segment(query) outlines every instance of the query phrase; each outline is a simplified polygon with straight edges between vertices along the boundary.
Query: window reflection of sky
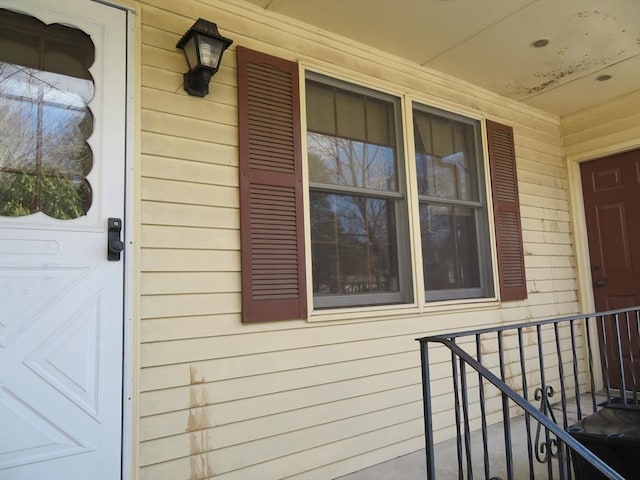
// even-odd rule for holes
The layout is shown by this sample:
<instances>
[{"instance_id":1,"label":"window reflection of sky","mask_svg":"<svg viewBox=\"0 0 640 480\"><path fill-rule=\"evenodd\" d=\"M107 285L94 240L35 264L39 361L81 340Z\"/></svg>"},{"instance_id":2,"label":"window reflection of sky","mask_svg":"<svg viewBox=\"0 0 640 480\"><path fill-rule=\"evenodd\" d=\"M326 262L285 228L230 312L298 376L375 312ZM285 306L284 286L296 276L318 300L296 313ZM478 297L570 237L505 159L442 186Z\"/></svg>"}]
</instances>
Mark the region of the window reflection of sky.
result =
<instances>
[{"instance_id":1,"label":"window reflection of sky","mask_svg":"<svg viewBox=\"0 0 640 480\"><path fill-rule=\"evenodd\" d=\"M91 153L86 141L92 130L92 118L87 106L94 93L93 82L68 76L0 62L0 111L2 115L0 122L0 168L19 170L23 172L34 172L37 167L37 146L40 141L42 146L41 163L46 171L66 175L85 175L91 170Z\"/></svg>"},{"instance_id":2,"label":"window reflection of sky","mask_svg":"<svg viewBox=\"0 0 640 480\"><path fill-rule=\"evenodd\" d=\"M40 211L55 218L70 219L85 214L91 203L91 188L86 178L93 166L93 156L87 141L93 131L93 117L87 105L94 95L93 81L0 62L0 198L10 207L2 210L2 215L19 216Z\"/></svg>"},{"instance_id":3,"label":"window reflection of sky","mask_svg":"<svg viewBox=\"0 0 640 480\"><path fill-rule=\"evenodd\" d=\"M442 118L438 115L414 110L414 132L419 195L455 200L478 201L477 174L477 168L475 154L475 141L474 126L452 119Z\"/></svg>"},{"instance_id":4,"label":"window reflection of sky","mask_svg":"<svg viewBox=\"0 0 640 480\"><path fill-rule=\"evenodd\" d=\"M397 191L395 151L393 147L365 143L358 141L309 132L307 137L310 181L321 183L388 191Z\"/></svg>"},{"instance_id":5,"label":"window reflection of sky","mask_svg":"<svg viewBox=\"0 0 640 480\"><path fill-rule=\"evenodd\" d=\"M84 108L94 96L94 85L92 81L74 77L6 63L0 62L0 94L18 96L26 100L31 100L37 102L49 102L69 107Z\"/></svg>"},{"instance_id":6,"label":"window reflection of sky","mask_svg":"<svg viewBox=\"0 0 640 480\"><path fill-rule=\"evenodd\" d=\"M89 110L80 111L61 108L54 106L44 106L43 113L44 134L42 141L43 149L42 168L45 173L51 173L84 177L90 172L92 165L92 153L86 141L92 131L92 119Z\"/></svg>"},{"instance_id":7,"label":"window reflection of sky","mask_svg":"<svg viewBox=\"0 0 640 480\"><path fill-rule=\"evenodd\" d=\"M465 152L457 152L441 158L428 154L422 153L416 153L416 160L418 180L418 186L419 194L429 196L446 199L471 200L475 200L472 193L467 186L470 174L465 163Z\"/></svg>"}]
</instances>

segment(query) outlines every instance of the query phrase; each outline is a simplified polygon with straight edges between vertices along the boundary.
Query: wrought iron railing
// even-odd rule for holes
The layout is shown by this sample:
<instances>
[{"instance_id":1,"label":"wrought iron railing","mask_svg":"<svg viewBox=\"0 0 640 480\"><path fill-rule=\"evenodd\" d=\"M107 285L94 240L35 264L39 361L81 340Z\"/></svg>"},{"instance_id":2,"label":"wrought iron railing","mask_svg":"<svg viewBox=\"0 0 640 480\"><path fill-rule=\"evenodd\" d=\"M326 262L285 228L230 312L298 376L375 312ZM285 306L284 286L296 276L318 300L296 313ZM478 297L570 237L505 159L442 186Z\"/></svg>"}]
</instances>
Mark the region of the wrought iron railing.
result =
<instances>
[{"instance_id":1,"label":"wrought iron railing","mask_svg":"<svg viewBox=\"0 0 640 480\"><path fill-rule=\"evenodd\" d=\"M624 480L622 476L609 465L579 441L582 422L605 408L617 408L637 411L640 419L640 367L640 307L419 338L421 352L426 446L427 478L431 480L450 478L518 479L553 478L582 480L588 478ZM455 459L447 452L445 458L438 458L439 452L446 452L439 441L455 437Z\"/></svg>"}]
</instances>

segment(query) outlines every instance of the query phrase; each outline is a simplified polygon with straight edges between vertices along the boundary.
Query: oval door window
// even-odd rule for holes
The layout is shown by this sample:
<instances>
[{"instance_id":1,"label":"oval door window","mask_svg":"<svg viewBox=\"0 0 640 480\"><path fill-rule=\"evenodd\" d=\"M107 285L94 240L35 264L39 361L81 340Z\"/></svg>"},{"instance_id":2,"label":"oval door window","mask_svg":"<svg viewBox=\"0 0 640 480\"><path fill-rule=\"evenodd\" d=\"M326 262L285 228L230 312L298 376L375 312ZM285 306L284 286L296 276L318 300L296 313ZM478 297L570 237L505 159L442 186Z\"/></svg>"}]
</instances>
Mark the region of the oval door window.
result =
<instances>
[{"instance_id":1,"label":"oval door window","mask_svg":"<svg viewBox=\"0 0 640 480\"><path fill-rule=\"evenodd\" d=\"M0 9L0 216L15 217L41 212L56 219L74 219L86 214L92 204L92 192L87 177L93 166L93 154L87 142L93 131L93 117L88 105L94 94L94 86L89 70L94 60L94 46L89 36L79 30L58 24L47 25L32 17Z\"/></svg>"}]
</instances>

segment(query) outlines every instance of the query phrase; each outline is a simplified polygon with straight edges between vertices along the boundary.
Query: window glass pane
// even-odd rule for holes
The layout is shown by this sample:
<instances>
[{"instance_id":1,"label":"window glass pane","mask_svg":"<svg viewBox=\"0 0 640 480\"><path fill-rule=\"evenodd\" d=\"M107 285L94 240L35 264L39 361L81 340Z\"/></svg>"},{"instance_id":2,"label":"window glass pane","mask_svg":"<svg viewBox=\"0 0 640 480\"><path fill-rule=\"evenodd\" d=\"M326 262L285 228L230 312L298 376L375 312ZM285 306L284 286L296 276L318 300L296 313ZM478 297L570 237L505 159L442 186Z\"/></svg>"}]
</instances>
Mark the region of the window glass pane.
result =
<instances>
[{"instance_id":1,"label":"window glass pane","mask_svg":"<svg viewBox=\"0 0 640 480\"><path fill-rule=\"evenodd\" d=\"M422 240L424 278L426 290L469 288L480 287L480 276L475 215L474 209L427 204L420 204L420 213Z\"/></svg>"},{"instance_id":2,"label":"window glass pane","mask_svg":"<svg viewBox=\"0 0 640 480\"><path fill-rule=\"evenodd\" d=\"M459 170L457 178L459 179L458 192L458 198L463 200L478 201L479 197L478 187L476 151L475 138L473 126L456 122L453 123L454 143L456 153L459 163L458 168Z\"/></svg>"},{"instance_id":3,"label":"window glass pane","mask_svg":"<svg viewBox=\"0 0 640 480\"><path fill-rule=\"evenodd\" d=\"M66 41L62 41L52 38L48 38L44 47L44 61L43 70L58 73L79 78L90 79L88 68L93 64L93 48L88 51L87 46L92 46L88 36L81 32L77 36L78 43L73 43ZM55 26L59 28L66 28L59 26Z\"/></svg>"},{"instance_id":4,"label":"window glass pane","mask_svg":"<svg viewBox=\"0 0 640 480\"><path fill-rule=\"evenodd\" d=\"M338 185L388 191L397 191L396 166L395 150L391 147L365 143L353 140L318 134L309 132L307 136L309 169L309 175L310 181L334 185Z\"/></svg>"},{"instance_id":5,"label":"window glass pane","mask_svg":"<svg viewBox=\"0 0 640 480\"><path fill-rule=\"evenodd\" d=\"M94 48L89 36L80 30L59 24L53 24L47 25L33 17L0 8L0 60L9 64L19 65L35 69L63 74L84 79L91 79L88 68L94 63Z\"/></svg>"},{"instance_id":6,"label":"window glass pane","mask_svg":"<svg viewBox=\"0 0 640 480\"><path fill-rule=\"evenodd\" d=\"M35 175L24 173L11 173L0 171L0 216L22 216L37 212L36 194L37 196L37 179Z\"/></svg>"},{"instance_id":7,"label":"window glass pane","mask_svg":"<svg viewBox=\"0 0 640 480\"><path fill-rule=\"evenodd\" d=\"M37 103L26 101L19 99L20 89L16 88L13 80L8 80L0 84L0 171L35 172L36 168L38 110ZM0 80L15 71L5 64L0 63Z\"/></svg>"},{"instance_id":8,"label":"window glass pane","mask_svg":"<svg viewBox=\"0 0 640 480\"><path fill-rule=\"evenodd\" d=\"M366 116L367 138L369 142L384 145L394 145L395 141L393 115L393 105L389 103L369 98L368 97L366 105Z\"/></svg>"},{"instance_id":9,"label":"window glass pane","mask_svg":"<svg viewBox=\"0 0 640 480\"><path fill-rule=\"evenodd\" d=\"M457 207L454 208L455 222L456 245L459 270L459 284L460 288L467 288L480 287L481 283L480 278L476 221L476 209Z\"/></svg>"},{"instance_id":10,"label":"window glass pane","mask_svg":"<svg viewBox=\"0 0 640 480\"><path fill-rule=\"evenodd\" d=\"M399 108L399 100L391 96L328 79L323 84L317 79L321 76L309 75L314 78L307 82L307 141L310 190L312 269L315 308L347 307L407 302L412 300L407 236L401 237L400 233L408 230L405 191L399 166L402 162L397 147L400 127L396 114Z\"/></svg>"},{"instance_id":11,"label":"window glass pane","mask_svg":"<svg viewBox=\"0 0 640 480\"><path fill-rule=\"evenodd\" d=\"M454 153L453 136L452 134L451 123L448 119L443 119L433 116L432 116L430 124L432 129L433 154L439 157L447 157Z\"/></svg>"},{"instance_id":12,"label":"window glass pane","mask_svg":"<svg viewBox=\"0 0 640 480\"><path fill-rule=\"evenodd\" d=\"M88 70L94 59L94 47L89 36L78 30L56 24L46 25L34 18L0 9L0 27L13 31L19 26L34 35L17 35L7 40L5 33L0 34L0 46L18 42L12 52L24 52L25 59L16 59L13 53L0 47L0 195L3 205L0 216L22 216L40 211L56 219L73 219L86 214L91 205L92 193L86 177L93 168L93 155L87 142L93 131L93 118L88 105L94 94L94 85Z\"/></svg>"},{"instance_id":13,"label":"window glass pane","mask_svg":"<svg viewBox=\"0 0 640 480\"><path fill-rule=\"evenodd\" d=\"M415 146L416 152L424 154L430 154L433 152L433 148L431 138L431 133L432 131L430 123L430 116L424 113L413 112Z\"/></svg>"},{"instance_id":14,"label":"window glass pane","mask_svg":"<svg viewBox=\"0 0 640 480\"><path fill-rule=\"evenodd\" d=\"M0 51L2 51L2 59L7 63L20 65L35 68L39 67L39 47L40 41L39 37L28 32L23 32L18 29L9 28L0 22Z\"/></svg>"},{"instance_id":15,"label":"window glass pane","mask_svg":"<svg viewBox=\"0 0 640 480\"><path fill-rule=\"evenodd\" d=\"M92 116L88 110L84 109L80 111L55 105L44 105L43 111L42 158L42 173L84 177L91 171L93 164L92 153L87 143L87 139L93 130Z\"/></svg>"},{"instance_id":16,"label":"window glass pane","mask_svg":"<svg viewBox=\"0 0 640 480\"><path fill-rule=\"evenodd\" d=\"M335 121L334 98L333 89L310 82L307 85L306 91L307 113L307 126L308 130L335 135L336 131Z\"/></svg>"},{"instance_id":17,"label":"window glass pane","mask_svg":"<svg viewBox=\"0 0 640 480\"><path fill-rule=\"evenodd\" d=\"M336 95L337 125L337 135L348 138L363 141L367 140L365 129L366 124L365 121L364 98L363 96L337 90Z\"/></svg>"},{"instance_id":18,"label":"window glass pane","mask_svg":"<svg viewBox=\"0 0 640 480\"><path fill-rule=\"evenodd\" d=\"M368 198L363 196L311 192L311 225L313 269L313 290L315 294L350 294L392 292L397 292L399 288L396 237L396 225L393 200Z\"/></svg>"},{"instance_id":19,"label":"window glass pane","mask_svg":"<svg viewBox=\"0 0 640 480\"><path fill-rule=\"evenodd\" d=\"M47 215L53 218L62 219L72 219L77 218L83 215L88 211L91 201L91 190L88 182L81 177L69 178L65 176L57 175L48 175L40 177L41 185L41 190L40 194L41 202L40 210Z\"/></svg>"},{"instance_id":20,"label":"window glass pane","mask_svg":"<svg viewBox=\"0 0 640 480\"><path fill-rule=\"evenodd\" d=\"M418 174L418 194L445 199L475 201L479 201L475 140L474 129L472 125L447 119L443 120L433 115L418 111L414 111L414 124L417 174Z\"/></svg>"}]
</instances>

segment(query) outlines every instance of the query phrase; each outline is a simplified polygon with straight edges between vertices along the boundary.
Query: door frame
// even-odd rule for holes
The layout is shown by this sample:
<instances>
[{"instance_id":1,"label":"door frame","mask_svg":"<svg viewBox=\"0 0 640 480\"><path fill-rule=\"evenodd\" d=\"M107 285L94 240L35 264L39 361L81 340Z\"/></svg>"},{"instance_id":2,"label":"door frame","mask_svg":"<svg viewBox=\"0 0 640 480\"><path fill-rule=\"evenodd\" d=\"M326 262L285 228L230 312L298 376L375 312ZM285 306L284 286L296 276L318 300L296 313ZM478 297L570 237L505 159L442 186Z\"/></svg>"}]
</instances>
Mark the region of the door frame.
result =
<instances>
[{"instance_id":1,"label":"door frame","mask_svg":"<svg viewBox=\"0 0 640 480\"><path fill-rule=\"evenodd\" d=\"M137 220L140 216L140 194L138 173L140 169L139 134L135 127L140 125L141 111L140 97L141 91L141 81L139 73L141 68L141 19L136 10L134 0L86 0L104 4L125 11L126 17L126 72L125 167L124 204L125 208L123 240L125 244L124 257L123 314L122 430L121 454L122 480L137 479L137 466L136 448L139 417L135 400L139 394L137 370L138 366L137 346L139 341L138 331L140 279L139 275L140 229Z\"/></svg>"},{"instance_id":2,"label":"door frame","mask_svg":"<svg viewBox=\"0 0 640 480\"><path fill-rule=\"evenodd\" d=\"M593 292L593 283L588 243L588 237L581 179L580 164L586 162L640 148L640 139L635 138L565 156L568 181L570 209L570 216L573 227L573 237L575 248L576 263L579 303L582 313L590 313L595 312L595 302ZM594 362L592 377L596 379L596 389L603 389L602 378L602 371L600 362ZM592 338L590 347L596 358L600 358L600 346L597 339Z\"/></svg>"},{"instance_id":3,"label":"door frame","mask_svg":"<svg viewBox=\"0 0 640 480\"><path fill-rule=\"evenodd\" d=\"M139 387L137 371L139 366L137 353L139 340L138 330L140 287L139 262L140 254L140 228L137 220L140 216L140 181L139 176L141 160L139 146L140 132L135 128L140 125L141 113L141 79L139 73L141 69L141 19L137 12L135 0L85 0L92 2L99 3L124 11L126 15L126 58L125 62L126 74L125 136L124 209L124 228L123 241L125 245L123 260L124 264L123 299L123 358L122 375L121 476L122 480L131 480L137 478L138 461L135 454L138 437L138 428L139 418L136 399L139 393Z\"/></svg>"},{"instance_id":4,"label":"door frame","mask_svg":"<svg viewBox=\"0 0 640 480\"><path fill-rule=\"evenodd\" d=\"M138 330L140 287L139 262L140 254L140 228L137 220L140 216L140 181L139 176L141 160L139 146L140 131L135 128L140 125L141 113L141 79L139 73L141 69L141 19L137 12L135 0L85 0L102 4L124 11L126 15L126 70L125 141L124 230L123 239L125 246L123 259L124 263L123 307L123 334L122 411L121 474L122 480L137 479L138 460L135 454L138 437L138 428L139 418L136 399L139 395L137 346L139 342Z\"/></svg>"}]
</instances>

